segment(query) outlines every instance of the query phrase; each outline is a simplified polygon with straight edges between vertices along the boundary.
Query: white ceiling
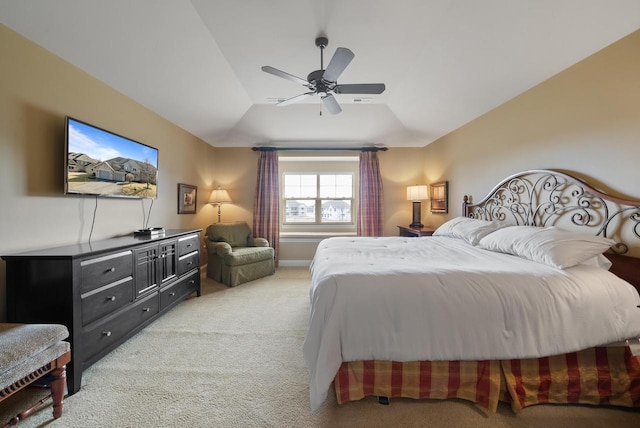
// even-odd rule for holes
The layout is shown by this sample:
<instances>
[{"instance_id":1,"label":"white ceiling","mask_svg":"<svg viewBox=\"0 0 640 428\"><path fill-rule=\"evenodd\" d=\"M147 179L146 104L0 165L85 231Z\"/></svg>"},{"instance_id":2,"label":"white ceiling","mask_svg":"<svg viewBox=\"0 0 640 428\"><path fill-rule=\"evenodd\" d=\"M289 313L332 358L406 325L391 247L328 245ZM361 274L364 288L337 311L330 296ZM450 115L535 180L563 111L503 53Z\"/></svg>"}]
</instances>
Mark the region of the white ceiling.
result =
<instances>
[{"instance_id":1,"label":"white ceiling","mask_svg":"<svg viewBox=\"0 0 640 428\"><path fill-rule=\"evenodd\" d=\"M261 144L325 146L329 147L374 144L392 147L422 147L492 109L630 33L640 28L640 0L197 0L0 0L0 22L216 147L252 146ZM343 110L339 115L319 114L321 102L317 97L282 108L269 103L268 98L287 98L308 91L305 87L260 71L265 64L303 78L320 67L320 51L315 45L315 38L322 33L330 39L323 58L326 67L337 46L348 47L356 56L339 79L339 83L386 83L386 91L367 104L353 104L353 95L335 95Z\"/></svg>"}]
</instances>

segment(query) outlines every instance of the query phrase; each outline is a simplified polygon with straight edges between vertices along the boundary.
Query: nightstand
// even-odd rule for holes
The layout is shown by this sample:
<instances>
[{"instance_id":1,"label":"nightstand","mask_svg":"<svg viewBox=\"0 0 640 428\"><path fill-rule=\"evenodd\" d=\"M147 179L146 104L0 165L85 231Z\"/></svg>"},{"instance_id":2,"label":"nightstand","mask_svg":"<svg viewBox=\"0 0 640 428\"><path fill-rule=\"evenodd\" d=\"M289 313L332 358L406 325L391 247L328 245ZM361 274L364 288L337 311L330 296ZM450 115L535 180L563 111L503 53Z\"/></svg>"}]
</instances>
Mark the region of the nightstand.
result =
<instances>
[{"instance_id":1,"label":"nightstand","mask_svg":"<svg viewBox=\"0 0 640 428\"><path fill-rule=\"evenodd\" d=\"M435 228L427 226L420 228L414 228L402 226L398 226L399 230L399 236L410 237L416 237L431 236L435 230Z\"/></svg>"}]
</instances>

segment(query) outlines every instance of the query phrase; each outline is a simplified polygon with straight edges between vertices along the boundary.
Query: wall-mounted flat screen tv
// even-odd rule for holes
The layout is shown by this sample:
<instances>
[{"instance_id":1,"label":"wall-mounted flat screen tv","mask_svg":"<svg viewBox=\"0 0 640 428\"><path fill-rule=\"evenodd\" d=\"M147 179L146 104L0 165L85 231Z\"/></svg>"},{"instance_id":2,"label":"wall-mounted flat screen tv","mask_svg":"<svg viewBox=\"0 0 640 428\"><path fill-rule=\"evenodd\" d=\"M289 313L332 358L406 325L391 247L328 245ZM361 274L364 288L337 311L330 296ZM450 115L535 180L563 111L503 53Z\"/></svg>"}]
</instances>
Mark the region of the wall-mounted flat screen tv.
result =
<instances>
[{"instance_id":1,"label":"wall-mounted flat screen tv","mask_svg":"<svg viewBox=\"0 0 640 428\"><path fill-rule=\"evenodd\" d=\"M66 117L65 122L66 127L65 138L66 147L65 176L65 194L92 195L106 197L137 198L157 198L158 149L130 139L70 117Z\"/></svg>"}]
</instances>

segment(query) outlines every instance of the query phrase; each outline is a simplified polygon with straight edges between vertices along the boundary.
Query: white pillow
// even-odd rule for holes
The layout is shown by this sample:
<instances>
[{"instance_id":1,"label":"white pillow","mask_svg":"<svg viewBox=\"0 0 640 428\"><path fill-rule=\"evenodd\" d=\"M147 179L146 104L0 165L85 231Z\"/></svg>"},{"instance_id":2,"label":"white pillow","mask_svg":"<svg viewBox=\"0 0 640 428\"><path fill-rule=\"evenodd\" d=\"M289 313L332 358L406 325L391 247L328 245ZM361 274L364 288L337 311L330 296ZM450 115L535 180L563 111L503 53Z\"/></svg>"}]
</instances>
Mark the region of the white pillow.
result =
<instances>
[{"instance_id":1,"label":"white pillow","mask_svg":"<svg viewBox=\"0 0 640 428\"><path fill-rule=\"evenodd\" d=\"M448 221L436 229L433 234L435 236L447 236L462 239L473 245L477 245L480 239L503 226L504 225L497 221L489 221L481 220L465 217L457 217Z\"/></svg>"},{"instance_id":2,"label":"white pillow","mask_svg":"<svg viewBox=\"0 0 640 428\"><path fill-rule=\"evenodd\" d=\"M565 269L586 261L601 254L615 244L613 240L584 233L566 231L553 226L544 228L532 226L509 226L494 232L481 239L478 246L488 250L510 254L561 269Z\"/></svg>"},{"instance_id":3,"label":"white pillow","mask_svg":"<svg viewBox=\"0 0 640 428\"><path fill-rule=\"evenodd\" d=\"M596 266L603 269L608 270L612 267L612 262L605 256L602 253L597 256L589 259L579 264L585 265Z\"/></svg>"}]
</instances>

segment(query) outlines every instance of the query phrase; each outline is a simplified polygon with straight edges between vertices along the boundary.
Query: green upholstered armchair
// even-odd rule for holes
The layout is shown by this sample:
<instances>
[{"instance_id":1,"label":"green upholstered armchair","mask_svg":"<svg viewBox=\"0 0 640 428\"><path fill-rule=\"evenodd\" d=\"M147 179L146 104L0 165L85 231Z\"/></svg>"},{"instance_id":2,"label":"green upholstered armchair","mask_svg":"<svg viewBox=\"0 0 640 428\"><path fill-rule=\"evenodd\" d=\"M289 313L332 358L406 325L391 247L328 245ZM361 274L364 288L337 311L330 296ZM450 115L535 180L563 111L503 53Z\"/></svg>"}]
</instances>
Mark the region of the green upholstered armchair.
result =
<instances>
[{"instance_id":1,"label":"green upholstered armchair","mask_svg":"<svg viewBox=\"0 0 640 428\"><path fill-rule=\"evenodd\" d=\"M231 287L275 273L274 250L264 238L253 237L249 225L245 222L236 222L234 223L218 223L210 225L206 230L206 245L208 253L207 276L226 285Z\"/></svg>"}]
</instances>

